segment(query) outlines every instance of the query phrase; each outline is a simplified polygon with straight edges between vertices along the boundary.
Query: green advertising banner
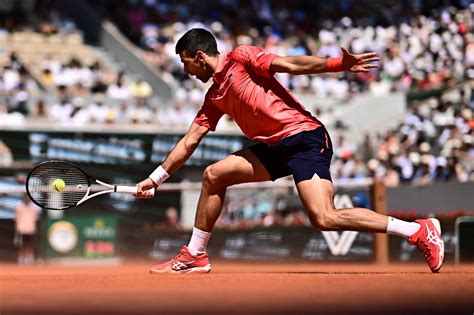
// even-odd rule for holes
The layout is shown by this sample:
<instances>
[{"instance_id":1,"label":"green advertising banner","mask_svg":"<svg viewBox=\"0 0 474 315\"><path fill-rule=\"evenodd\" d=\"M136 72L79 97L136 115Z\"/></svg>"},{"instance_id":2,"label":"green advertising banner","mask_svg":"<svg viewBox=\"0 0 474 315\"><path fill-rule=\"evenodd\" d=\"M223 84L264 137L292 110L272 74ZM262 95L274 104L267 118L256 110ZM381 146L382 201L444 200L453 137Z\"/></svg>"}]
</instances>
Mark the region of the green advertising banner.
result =
<instances>
[{"instance_id":1,"label":"green advertising banner","mask_svg":"<svg viewBox=\"0 0 474 315\"><path fill-rule=\"evenodd\" d=\"M45 225L45 258L79 257L100 258L107 258L114 257L118 254L117 241L117 234L118 220L116 216L110 215L101 215L99 216L66 216L60 219L54 219L48 218Z\"/></svg>"}]
</instances>

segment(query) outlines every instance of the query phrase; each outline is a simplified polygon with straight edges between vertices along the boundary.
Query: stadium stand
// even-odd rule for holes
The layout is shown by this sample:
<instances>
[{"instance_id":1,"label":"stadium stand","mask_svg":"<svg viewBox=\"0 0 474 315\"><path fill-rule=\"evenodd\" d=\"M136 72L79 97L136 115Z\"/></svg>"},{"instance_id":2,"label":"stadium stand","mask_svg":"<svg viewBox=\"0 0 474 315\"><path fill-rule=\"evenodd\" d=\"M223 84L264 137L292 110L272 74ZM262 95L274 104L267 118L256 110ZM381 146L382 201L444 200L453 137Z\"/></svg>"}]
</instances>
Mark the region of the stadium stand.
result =
<instances>
[{"instance_id":1,"label":"stadium stand","mask_svg":"<svg viewBox=\"0 0 474 315\"><path fill-rule=\"evenodd\" d=\"M107 1L96 2L88 1L94 8L116 24L136 44L144 49L144 58L163 71L173 73L177 81L189 80L183 74L180 63L174 52L175 41L184 30L198 26L207 27L216 34L220 51L225 52L237 45L247 44L260 46L266 50L285 55L310 54L331 57L341 55L339 45L347 47L353 52L376 51L384 58L383 68L380 72L360 75L328 76L279 76L288 88L297 92L310 92L320 96L334 95L346 99L362 91L369 91L375 94L383 94L390 91L426 90L439 87L452 81L458 82L467 76L471 65L463 66L462 62L464 53L472 54L472 35L469 31L472 21L472 12L467 7L469 2L457 1L408 3L404 6L388 2L374 4L370 1L360 1L356 4L349 1L329 4L307 1L296 1L284 6L268 1L256 2L230 1L209 1L198 8L190 2L184 2L178 6L172 6L166 1L121 2ZM314 10L304 10L305 5L314 7ZM319 16L318 12L328 12L332 14ZM359 5L366 10L353 10ZM344 12L351 12L351 17L345 16ZM318 6L325 10L318 11Z\"/></svg>"},{"instance_id":2,"label":"stadium stand","mask_svg":"<svg viewBox=\"0 0 474 315\"><path fill-rule=\"evenodd\" d=\"M414 2L403 6L388 2L374 4L370 1L361 1L367 11L355 11L355 4L349 1L328 4L298 1L283 7L272 2L210 1L198 7L187 1L175 6L168 1L88 1L95 11L115 23L135 44L143 49L143 58L164 73L172 74L179 87L169 105L153 103L153 90L148 83L123 71L109 60L104 52L83 42L83 37L72 21L57 8L47 11L50 1L37 1L35 9L29 9L30 21L40 21L37 28L19 22L18 14L28 10L15 7L3 11L6 17L0 28L1 93L0 112L2 124L17 125L29 120L53 121L62 125L82 127L90 123L125 126L142 125L158 125L171 130L180 130L189 124L202 101L206 86L184 75L174 49L175 40L188 28L202 26L210 29L216 34L221 52L229 51L234 45L251 44L284 55L312 54L324 56L340 55L338 45L347 46L352 52L377 51L383 58L381 70L364 75L342 74L315 76L279 76L280 80L300 98L311 103L307 106L331 128L336 149L332 176L340 179L373 176L385 179L389 187L410 182L419 185L448 180L468 181L473 179L472 114L474 105L471 80L474 76L474 40L472 36L473 6L466 1ZM390 117L396 129L379 128L370 134L358 136L363 139L360 145L353 140L358 128L347 126L342 105L324 106L324 99L336 99L335 104L352 104L363 97L374 97L395 93L420 95L437 91L436 96L409 102L406 116L395 113ZM320 17L318 7L331 14ZM310 3L316 10L303 10Z\"/></svg>"},{"instance_id":3,"label":"stadium stand","mask_svg":"<svg viewBox=\"0 0 474 315\"><path fill-rule=\"evenodd\" d=\"M198 8L187 2L175 7L166 2L147 1L141 2L125 2L118 6L113 1L88 2L114 23L136 44L144 50L144 59L164 72L172 73L183 87L177 91L175 102L197 106L204 97L195 80L190 80L184 76L174 50L175 41L185 29L197 26L207 27L216 34L221 51L226 52L236 45L247 44L262 46L265 50L285 55L312 54L331 57L340 55L339 45L345 46L354 52L377 51L383 59L381 71L361 75L289 76L279 75L279 79L299 96L314 98L335 97L347 102L361 93L377 96L393 92L418 93L449 88L458 83L473 79L474 59L474 40L472 36L473 6L466 1L414 2L404 6L388 2L377 4L367 1L360 2L367 10L354 10L356 5L350 1L328 4L297 1L283 8L269 1L246 3L239 1L210 1ZM472 120L473 102L471 82L451 89L445 94L454 95L454 100L441 96L411 103L407 114L397 128L379 132L374 140L368 134L360 147L354 144L344 132L344 118L335 116L337 109L321 107L314 109L323 122L332 122L338 132L335 136L336 149L332 175L336 178L357 178L371 176L383 178L388 186L396 186L406 181L423 186L434 181L469 180L473 178ZM318 10L302 10L306 4L324 7L321 12L332 12L324 17L318 16ZM247 24L237 21L252 21Z\"/></svg>"}]
</instances>

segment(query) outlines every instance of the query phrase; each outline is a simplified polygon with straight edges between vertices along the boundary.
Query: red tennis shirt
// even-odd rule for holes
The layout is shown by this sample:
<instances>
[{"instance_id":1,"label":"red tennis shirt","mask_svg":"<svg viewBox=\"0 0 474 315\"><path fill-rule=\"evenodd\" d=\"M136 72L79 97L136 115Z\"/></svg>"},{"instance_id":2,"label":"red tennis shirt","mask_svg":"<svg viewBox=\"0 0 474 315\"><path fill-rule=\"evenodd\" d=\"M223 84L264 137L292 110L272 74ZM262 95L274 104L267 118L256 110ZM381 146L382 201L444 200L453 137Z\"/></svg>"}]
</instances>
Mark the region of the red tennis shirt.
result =
<instances>
[{"instance_id":1,"label":"red tennis shirt","mask_svg":"<svg viewBox=\"0 0 474 315\"><path fill-rule=\"evenodd\" d=\"M214 131L220 118L225 114L231 116L249 139L258 141L273 145L280 140L300 132L315 129L322 125L316 118L311 115L295 97L274 78L274 74L269 69L272 62L276 55L265 52L261 49L253 46L239 46L229 53L219 55L218 65L213 76L213 83L206 94L204 102L194 121L196 123Z\"/></svg>"}]
</instances>

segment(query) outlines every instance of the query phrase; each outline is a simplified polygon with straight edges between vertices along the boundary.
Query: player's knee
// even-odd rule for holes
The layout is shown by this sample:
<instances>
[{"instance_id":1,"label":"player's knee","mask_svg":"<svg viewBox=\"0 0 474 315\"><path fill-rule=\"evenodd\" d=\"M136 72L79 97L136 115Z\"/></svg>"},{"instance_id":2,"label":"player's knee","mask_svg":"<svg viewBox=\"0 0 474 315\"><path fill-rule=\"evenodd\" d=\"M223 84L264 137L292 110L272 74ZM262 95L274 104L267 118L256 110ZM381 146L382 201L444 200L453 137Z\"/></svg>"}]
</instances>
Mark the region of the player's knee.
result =
<instances>
[{"instance_id":1,"label":"player's knee","mask_svg":"<svg viewBox=\"0 0 474 315\"><path fill-rule=\"evenodd\" d=\"M309 218L312 225L319 230L324 231L330 231L335 229L336 217L334 214L329 211L325 211L327 212L323 214L314 214L314 213L309 215Z\"/></svg>"},{"instance_id":2,"label":"player's knee","mask_svg":"<svg viewBox=\"0 0 474 315\"><path fill-rule=\"evenodd\" d=\"M221 180L219 175L214 165L210 165L204 170L203 179L203 184L212 187L216 187L216 188L220 186Z\"/></svg>"}]
</instances>

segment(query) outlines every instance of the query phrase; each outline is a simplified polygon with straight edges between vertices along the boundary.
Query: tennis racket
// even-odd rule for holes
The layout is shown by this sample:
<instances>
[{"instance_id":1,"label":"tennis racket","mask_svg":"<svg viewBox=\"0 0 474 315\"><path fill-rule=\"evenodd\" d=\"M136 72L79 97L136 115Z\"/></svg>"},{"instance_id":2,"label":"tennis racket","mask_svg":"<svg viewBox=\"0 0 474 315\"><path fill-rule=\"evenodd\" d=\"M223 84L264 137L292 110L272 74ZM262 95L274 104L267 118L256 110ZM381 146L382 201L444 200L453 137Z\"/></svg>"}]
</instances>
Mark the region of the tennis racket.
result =
<instances>
[{"instance_id":1,"label":"tennis racket","mask_svg":"<svg viewBox=\"0 0 474 315\"><path fill-rule=\"evenodd\" d=\"M32 201L37 205L43 208L53 210L64 210L81 204L87 200L100 195L114 192L130 194L137 194L137 186L117 186L108 184L96 179L93 179L77 166L68 162L52 160L44 162L34 167L27 177L26 186L27 193ZM154 196L155 189L152 189L148 191ZM91 185L92 181L100 185ZM92 194L90 193L94 190L99 190Z\"/></svg>"}]
</instances>

